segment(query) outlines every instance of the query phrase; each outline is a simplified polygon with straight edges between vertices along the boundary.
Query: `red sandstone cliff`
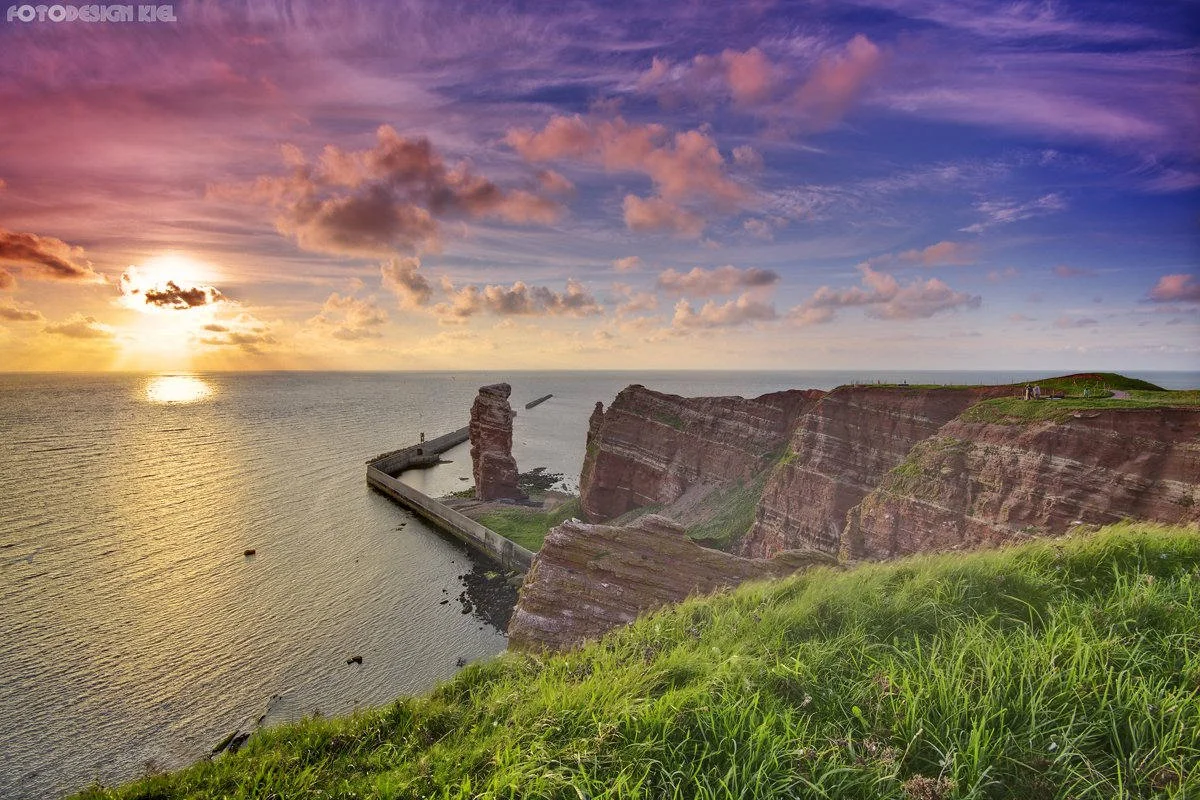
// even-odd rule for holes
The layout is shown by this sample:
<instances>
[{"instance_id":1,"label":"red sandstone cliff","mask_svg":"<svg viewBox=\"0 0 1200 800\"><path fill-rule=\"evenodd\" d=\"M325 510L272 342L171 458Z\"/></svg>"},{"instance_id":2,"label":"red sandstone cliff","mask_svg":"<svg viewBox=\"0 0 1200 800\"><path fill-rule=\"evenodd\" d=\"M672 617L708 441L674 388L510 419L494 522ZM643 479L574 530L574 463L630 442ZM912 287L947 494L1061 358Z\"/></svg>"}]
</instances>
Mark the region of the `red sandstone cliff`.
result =
<instances>
[{"instance_id":1,"label":"red sandstone cliff","mask_svg":"<svg viewBox=\"0 0 1200 800\"><path fill-rule=\"evenodd\" d=\"M739 544L738 552L743 556L767 557L782 550L804 547L837 554L847 512L861 501L893 467L900 463L916 443L932 435L939 427L982 398L1013 394L1012 387L989 387L920 389L904 387L867 387L845 386L828 393L801 420L789 444L789 452L766 483L752 528Z\"/></svg>"},{"instance_id":2,"label":"red sandstone cliff","mask_svg":"<svg viewBox=\"0 0 1200 800\"><path fill-rule=\"evenodd\" d=\"M1014 395L1013 387L922 389L903 387L842 387L832 392L788 392L756 398L682 398L632 386L622 392L607 412L598 403L589 423L587 455L581 480L584 511L593 518L612 518L644 505L665 506L678 519L693 488L746 480L772 470L754 513L754 524L739 544L740 557L696 546L679 525L660 516L644 517L626 527L569 522L552 531L526 580L509 633L515 648L560 649L574 646L664 604L753 578L775 575L833 558L888 558L910 553L994 544L1031 535L1061 534L1072 522L1105 523L1129 516L1165 522L1200 523L1200 411L1185 408L1111 409L1078 412L1062 421L1001 424L965 411L982 399Z\"/></svg>"},{"instance_id":3,"label":"red sandstone cliff","mask_svg":"<svg viewBox=\"0 0 1200 800\"><path fill-rule=\"evenodd\" d=\"M581 476L581 498L584 515L590 521L608 520L645 505L663 506L676 502L692 487L710 487L748 480L770 466L779 454L800 417L825 393L813 390L779 392L748 400L738 397L685 398L653 391L635 384L621 391L607 411L598 403L591 417L587 437L587 452Z\"/></svg>"},{"instance_id":4,"label":"red sandstone cliff","mask_svg":"<svg viewBox=\"0 0 1200 800\"><path fill-rule=\"evenodd\" d=\"M1128 517L1171 523L1200 523L1200 413L1185 408L1084 410L1059 423L998 424L953 420L915 448L849 515L841 546L843 557L882 559L920 552L973 547L1037 535L1062 534L1075 522L1106 524Z\"/></svg>"},{"instance_id":5,"label":"red sandstone cliff","mask_svg":"<svg viewBox=\"0 0 1200 800\"><path fill-rule=\"evenodd\" d=\"M833 559L821 553L786 552L771 560L747 559L699 546L687 539L683 529L663 516L647 515L624 527L591 525L571 520L550 531L527 576L508 630L510 648L524 650L560 650L574 648L616 627L630 623L642 614L696 594L710 593L752 579L783 575L814 565L835 563Z\"/></svg>"},{"instance_id":6,"label":"red sandstone cliff","mask_svg":"<svg viewBox=\"0 0 1200 800\"><path fill-rule=\"evenodd\" d=\"M511 391L510 384L500 383L481 387L471 409L469 430L476 496L478 500L492 500L504 498L523 499L527 496L517 487L518 469L512 454L512 422L515 415L508 401Z\"/></svg>"}]
</instances>

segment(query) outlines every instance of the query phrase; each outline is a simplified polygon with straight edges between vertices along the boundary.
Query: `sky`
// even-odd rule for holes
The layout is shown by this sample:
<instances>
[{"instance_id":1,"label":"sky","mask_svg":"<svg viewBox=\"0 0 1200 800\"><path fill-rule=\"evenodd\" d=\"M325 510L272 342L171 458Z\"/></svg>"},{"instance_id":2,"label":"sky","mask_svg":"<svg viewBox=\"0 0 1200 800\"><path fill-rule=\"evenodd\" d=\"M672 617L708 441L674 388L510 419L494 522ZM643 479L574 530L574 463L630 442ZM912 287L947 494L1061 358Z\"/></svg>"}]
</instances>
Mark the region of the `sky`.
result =
<instances>
[{"instance_id":1,"label":"sky","mask_svg":"<svg viewBox=\"0 0 1200 800\"><path fill-rule=\"evenodd\" d=\"M1200 370L1200 3L823 0L803 2L340 2L184 0L146 21L95 21L95 6L5 6L0 45L0 370L854 369Z\"/></svg>"}]
</instances>

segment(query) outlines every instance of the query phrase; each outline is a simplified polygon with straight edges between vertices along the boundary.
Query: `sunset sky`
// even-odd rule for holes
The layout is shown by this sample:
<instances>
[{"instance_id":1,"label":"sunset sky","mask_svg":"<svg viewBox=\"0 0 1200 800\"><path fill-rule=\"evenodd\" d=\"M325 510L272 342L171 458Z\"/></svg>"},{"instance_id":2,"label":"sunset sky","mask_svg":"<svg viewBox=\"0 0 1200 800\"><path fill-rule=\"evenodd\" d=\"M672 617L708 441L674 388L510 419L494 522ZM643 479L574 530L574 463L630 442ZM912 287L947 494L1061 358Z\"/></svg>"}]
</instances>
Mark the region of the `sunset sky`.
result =
<instances>
[{"instance_id":1,"label":"sunset sky","mask_svg":"<svg viewBox=\"0 0 1200 800\"><path fill-rule=\"evenodd\" d=\"M1200 369L1200 15L1195 2L1010 2L879 0L610 3L302 2L176 2L174 22L22 21L14 4L0 23L0 349L2 370L746 368L763 369Z\"/></svg>"}]
</instances>

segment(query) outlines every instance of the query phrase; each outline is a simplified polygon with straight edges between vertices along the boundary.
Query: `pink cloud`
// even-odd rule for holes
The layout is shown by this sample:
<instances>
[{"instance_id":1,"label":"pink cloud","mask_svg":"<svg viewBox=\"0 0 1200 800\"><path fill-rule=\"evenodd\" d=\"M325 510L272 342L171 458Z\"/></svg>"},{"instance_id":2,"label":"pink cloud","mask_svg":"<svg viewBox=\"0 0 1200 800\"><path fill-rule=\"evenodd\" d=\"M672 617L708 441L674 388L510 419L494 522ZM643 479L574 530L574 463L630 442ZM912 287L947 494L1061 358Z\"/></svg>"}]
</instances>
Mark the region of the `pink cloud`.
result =
<instances>
[{"instance_id":1,"label":"pink cloud","mask_svg":"<svg viewBox=\"0 0 1200 800\"><path fill-rule=\"evenodd\" d=\"M919 250L915 249L904 252L897 256L900 260L918 264L927 267L950 266L963 266L976 263L978 255L978 247L971 244L946 241L942 241Z\"/></svg>"},{"instance_id":2,"label":"pink cloud","mask_svg":"<svg viewBox=\"0 0 1200 800\"><path fill-rule=\"evenodd\" d=\"M740 269L730 264L709 270L697 267L686 273L681 273L673 269L669 269L661 273L657 281L658 288L677 294L683 294L695 296L726 295L746 290L767 288L776 285L780 280L779 274L773 271L756 268Z\"/></svg>"},{"instance_id":3,"label":"pink cloud","mask_svg":"<svg viewBox=\"0 0 1200 800\"><path fill-rule=\"evenodd\" d=\"M736 299L719 304L711 300L707 302L697 311L685 300L681 300L676 304L672 323L676 329L705 329L735 327L754 322L764 322L774 320L777 316L774 306L745 294Z\"/></svg>"},{"instance_id":4,"label":"pink cloud","mask_svg":"<svg viewBox=\"0 0 1200 800\"><path fill-rule=\"evenodd\" d=\"M1092 270L1084 268L1073 267L1065 264L1059 264L1054 267L1052 271L1054 275L1060 278L1069 279L1089 276L1095 274Z\"/></svg>"},{"instance_id":5,"label":"pink cloud","mask_svg":"<svg viewBox=\"0 0 1200 800\"><path fill-rule=\"evenodd\" d=\"M538 173L538 180L543 190L550 194L563 195L572 193L575 189L574 183L564 176L556 171L547 169Z\"/></svg>"},{"instance_id":6,"label":"pink cloud","mask_svg":"<svg viewBox=\"0 0 1200 800\"><path fill-rule=\"evenodd\" d=\"M883 319L898 320L924 319L945 311L967 308L978 308L982 301L979 296L956 291L939 279L917 280L903 285L892 275L872 269L868 263L859 266L862 276L860 285L841 289L822 285L808 300L789 311L788 318L800 325L823 323L833 320L836 308L863 307L869 316Z\"/></svg>"},{"instance_id":7,"label":"pink cloud","mask_svg":"<svg viewBox=\"0 0 1200 800\"><path fill-rule=\"evenodd\" d=\"M401 307L408 308L415 308L427 305L433 295L433 289L427 278L418 271L421 264L420 260L414 256L389 260L381 265L381 276L383 287L395 295Z\"/></svg>"},{"instance_id":8,"label":"pink cloud","mask_svg":"<svg viewBox=\"0 0 1200 800\"><path fill-rule=\"evenodd\" d=\"M770 94L775 77L775 71L772 64L757 47L753 47L742 53L730 50L723 51L721 61L726 70L726 76L734 101L740 103L751 104L761 102Z\"/></svg>"},{"instance_id":9,"label":"pink cloud","mask_svg":"<svg viewBox=\"0 0 1200 800\"><path fill-rule=\"evenodd\" d=\"M752 147L748 145L741 145L734 148L732 152L733 160L736 165L745 169L756 171L762 170L764 166L764 161L762 155Z\"/></svg>"},{"instance_id":10,"label":"pink cloud","mask_svg":"<svg viewBox=\"0 0 1200 800\"><path fill-rule=\"evenodd\" d=\"M308 250L343 255L384 255L436 246L439 234L439 219L493 217L517 224L554 222L563 210L557 202L524 190L504 190L492 182L473 173L467 163L447 166L427 138L405 138L388 124L377 129L377 145L365 151L344 151L328 145L313 164L295 147L284 147L284 161L291 169L290 175L261 177L251 186L216 187L215 193L266 202L278 211L277 228Z\"/></svg>"},{"instance_id":11,"label":"pink cloud","mask_svg":"<svg viewBox=\"0 0 1200 800\"><path fill-rule=\"evenodd\" d=\"M1195 276L1190 274L1181 273L1165 275L1160 278L1149 293L1149 300L1156 302L1200 302L1200 283Z\"/></svg>"},{"instance_id":12,"label":"pink cloud","mask_svg":"<svg viewBox=\"0 0 1200 800\"><path fill-rule=\"evenodd\" d=\"M676 65L655 56L648 71L638 78L639 89L657 92L662 103L669 106L686 99L706 104L725 99L753 114L808 131L825 130L837 124L855 104L881 69L884 59L881 49L863 34L857 34L844 47L819 59L806 77L797 75L787 68L786 61L774 62L757 46L744 51L726 50L716 56L702 54L683 64ZM789 93L791 86L799 87Z\"/></svg>"},{"instance_id":13,"label":"pink cloud","mask_svg":"<svg viewBox=\"0 0 1200 800\"><path fill-rule=\"evenodd\" d=\"M329 330L332 337L344 341L351 341L369 338L378 338L383 335L377 329L388 322L388 314L379 307L373 298L361 299L353 296L341 295L335 292L326 299L319 313L309 320L310 325Z\"/></svg>"},{"instance_id":14,"label":"pink cloud","mask_svg":"<svg viewBox=\"0 0 1200 800\"><path fill-rule=\"evenodd\" d=\"M657 310L659 303L658 297L653 292L639 292L627 284L617 283L612 287L616 293L624 299L617 307L616 312L618 316L624 316Z\"/></svg>"},{"instance_id":15,"label":"pink cloud","mask_svg":"<svg viewBox=\"0 0 1200 800\"><path fill-rule=\"evenodd\" d=\"M641 268L642 264L640 257L636 256L629 256L614 260L613 265L614 269L619 272L626 272L635 271Z\"/></svg>"},{"instance_id":16,"label":"pink cloud","mask_svg":"<svg viewBox=\"0 0 1200 800\"><path fill-rule=\"evenodd\" d=\"M792 109L800 114L804 127L810 130L827 129L840 121L879 71L883 63L883 52L864 35L858 34L849 41L843 51L821 59L809 77L794 93L790 102Z\"/></svg>"},{"instance_id":17,"label":"pink cloud","mask_svg":"<svg viewBox=\"0 0 1200 800\"><path fill-rule=\"evenodd\" d=\"M697 99L709 99L715 96L727 97L736 103L744 105L758 104L767 99L773 90L778 77L778 70L758 47L752 47L745 51L726 50L716 56L703 54L695 56L690 62L674 67L667 61L658 57L652 59L651 67L639 77L637 84L640 89L658 92L664 104L672 104L677 95Z\"/></svg>"},{"instance_id":18,"label":"pink cloud","mask_svg":"<svg viewBox=\"0 0 1200 800\"><path fill-rule=\"evenodd\" d=\"M82 248L72 246L57 238L27 233L11 232L0 227L0 266L7 267L0 274L7 277L0 279L0 288L10 288L15 282L10 270L18 270L23 277L39 280L90 282L102 282L101 278L84 258L84 252Z\"/></svg>"},{"instance_id":19,"label":"pink cloud","mask_svg":"<svg viewBox=\"0 0 1200 800\"><path fill-rule=\"evenodd\" d=\"M671 233L684 238L697 238L702 234L705 227L705 220L698 215L659 197L641 198L631 194L625 197L623 205L625 223L630 230L642 232L662 232Z\"/></svg>"},{"instance_id":20,"label":"pink cloud","mask_svg":"<svg viewBox=\"0 0 1200 800\"><path fill-rule=\"evenodd\" d=\"M448 281L443 281L443 289L449 300L434 306L434 312L449 322L461 321L484 311L500 316L560 316L581 317L603 315L603 309L581 283L572 279L567 281L565 291L560 293L543 286L531 286L519 280L510 286L488 285L482 287L470 285L457 289Z\"/></svg>"},{"instance_id":21,"label":"pink cloud","mask_svg":"<svg viewBox=\"0 0 1200 800\"><path fill-rule=\"evenodd\" d=\"M745 189L725 174L726 162L711 137L702 131L692 130L671 134L664 126L656 124L631 124L619 116L609 119L587 119L577 116L553 116L540 131L525 129L511 129L504 140L528 161L537 162L565 158L600 164L609 172L628 171L647 175L663 198L675 202L686 199L701 199L725 208L735 206L746 197Z\"/></svg>"}]
</instances>

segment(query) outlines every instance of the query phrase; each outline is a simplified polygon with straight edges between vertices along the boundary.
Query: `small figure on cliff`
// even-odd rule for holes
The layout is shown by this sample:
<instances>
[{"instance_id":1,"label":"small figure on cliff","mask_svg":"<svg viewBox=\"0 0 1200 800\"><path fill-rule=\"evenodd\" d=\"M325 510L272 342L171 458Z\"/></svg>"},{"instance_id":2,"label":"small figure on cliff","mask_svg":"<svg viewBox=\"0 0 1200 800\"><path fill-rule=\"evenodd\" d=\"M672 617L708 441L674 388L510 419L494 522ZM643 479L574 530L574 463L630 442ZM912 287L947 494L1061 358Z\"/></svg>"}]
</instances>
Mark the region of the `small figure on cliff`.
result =
<instances>
[{"instance_id":1,"label":"small figure on cliff","mask_svg":"<svg viewBox=\"0 0 1200 800\"><path fill-rule=\"evenodd\" d=\"M1034 399L1041 399L1041 390L1040 385L1034 385L1033 390L1033 395Z\"/></svg>"},{"instance_id":2,"label":"small figure on cliff","mask_svg":"<svg viewBox=\"0 0 1200 800\"><path fill-rule=\"evenodd\" d=\"M1029 401L1032 397L1032 387L1029 385L1025 385L1024 390L1024 400Z\"/></svg>"}]
</instances>

